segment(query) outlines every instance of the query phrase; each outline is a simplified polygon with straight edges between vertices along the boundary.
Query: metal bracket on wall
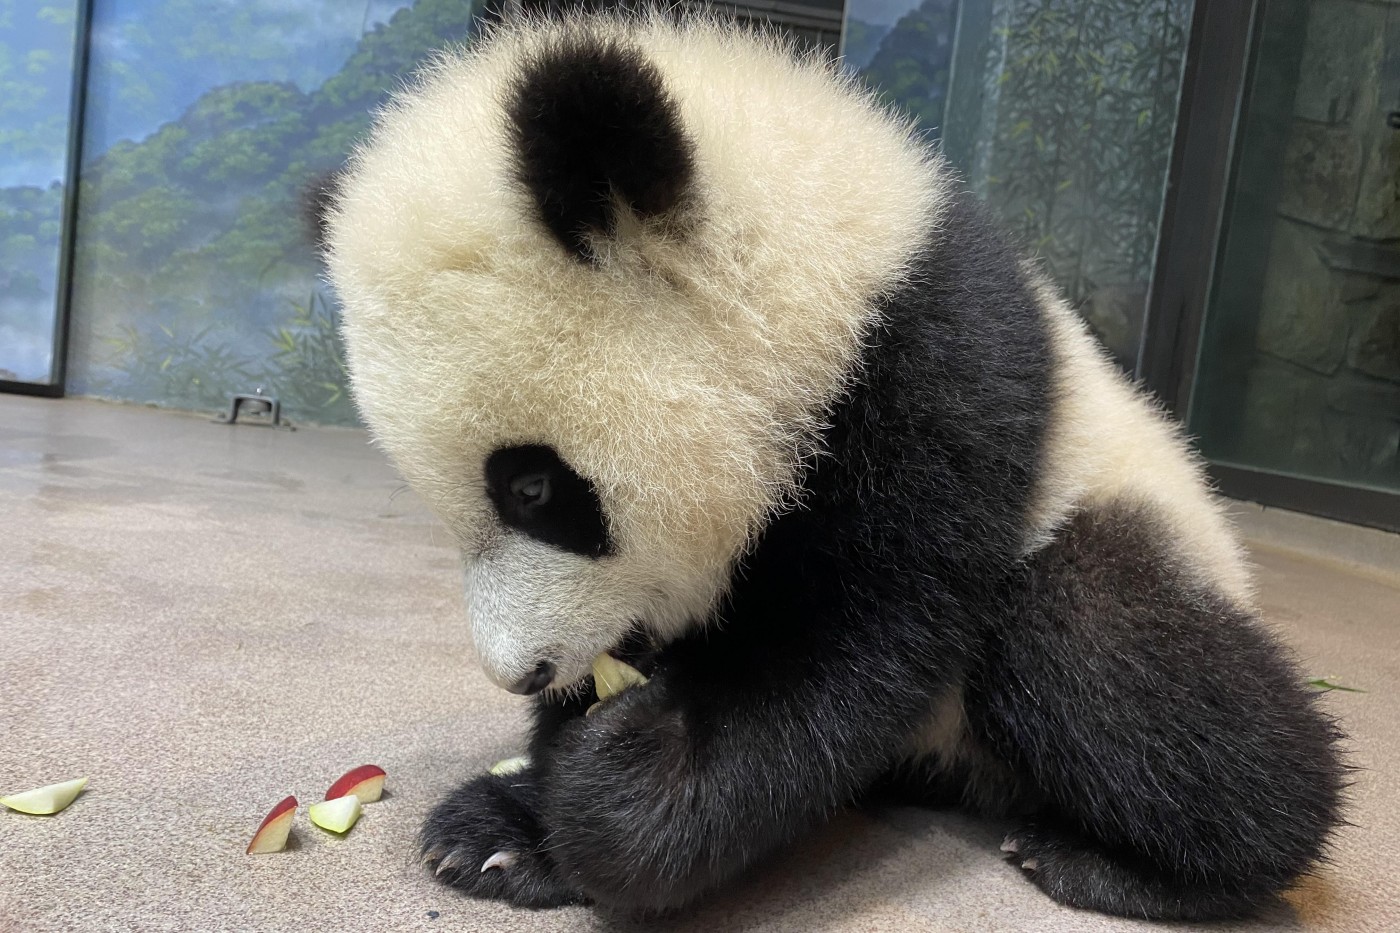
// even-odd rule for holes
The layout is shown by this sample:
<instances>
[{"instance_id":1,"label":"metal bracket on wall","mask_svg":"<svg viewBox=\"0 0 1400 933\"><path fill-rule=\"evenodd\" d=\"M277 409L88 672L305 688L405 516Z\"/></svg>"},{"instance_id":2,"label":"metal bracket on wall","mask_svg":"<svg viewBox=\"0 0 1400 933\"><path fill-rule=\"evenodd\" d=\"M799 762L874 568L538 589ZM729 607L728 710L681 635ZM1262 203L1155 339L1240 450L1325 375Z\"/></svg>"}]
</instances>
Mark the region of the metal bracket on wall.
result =
<instances>
[{"instance_id":1,"label":"metal bracket on wall","mask_svg":"<svg viewBox=\"0 0 1400 933\"><path fill-rule=\"evenodd\" d=\"M284 427L290 430L295 430L290 423L282 421L279 398L263 395L263 387L259 387L252 393L233 394L228 412L219 414L214 420L219 423L232 424L236 423L240 415L245 416L245 423L260 424L272 427Z\"/></svg>"}]
</instances>

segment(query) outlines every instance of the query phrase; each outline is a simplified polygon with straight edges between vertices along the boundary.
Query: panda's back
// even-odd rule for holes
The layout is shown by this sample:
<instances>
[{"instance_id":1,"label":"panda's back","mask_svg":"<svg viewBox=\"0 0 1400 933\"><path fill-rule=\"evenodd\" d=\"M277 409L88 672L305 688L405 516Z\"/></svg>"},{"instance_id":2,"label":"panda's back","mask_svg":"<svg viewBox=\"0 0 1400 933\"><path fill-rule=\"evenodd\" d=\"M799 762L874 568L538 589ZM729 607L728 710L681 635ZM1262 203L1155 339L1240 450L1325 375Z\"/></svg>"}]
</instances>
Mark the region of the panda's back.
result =
<instances>
[{"instance_id":1,"label":"panda's back","mask_svg":"<svg viewBox=\"0 0 1400 933\"><path fill-rule=\"evenodd\" d=\"M980 212L963 209L967 197L950 166L918 144L913 130L820 60L795 58L780 46L756 55L749 41L729 31L693 26L685 32L654 24L641 41L670 79L682 109L700 126L734 127L726 132L700 135L715 149L705 163L729 201L721 212L737 225L765 213L775 253L786 243L810 256L810 263L776 262L783 272L821 268L885 270L865 283L875 315L860 322L866 334L889 314L888 300L905 301L923 285L926 255L986 248L987 237L997 237ZM1076 515L1116 506L1132 508L1141 520L1160 524L1156 536L1201 580L1243 607L1251 602L1249 574L1239 548L1179 429L1118 370L1052 284L1026 262L1014 269L988 261L966 266L978 278L959 283L979 314L1015 316L1015 308L999 294L1008 288L1029 291L1038 310L1049 368L1040 447L1025 517L1024 548L1028 554L1045 545ZM1009 352L1004 333L987 342L988 357ZM778 275L764 278L791 293L794 284ZM1032 388L1008 400L1014 407L1037 393ZM1035 380L1034 366L1022 363L1025 380ZM927 369L922 377L937 382L941 373ZM867 342L866 357L881 352ZM985 333L998 331L984 318Z\"/></svg>"},{"instance_id":2,"label":"panda's back","mask_svg":"<svg viewBox=\"0 0 1400 933\"><path fill-rule=\"evenodd\" d=\"M1043 461L1029 518L1027 549L1031 552L1052 540L1076 515L1109 509L1131 509L1140 520L1156 526L1148 531L1190 576L1244 610L1252 606L1252 585L1243 554L1218 503L1210 494L1199 459L1189 449L1180 429L1137 387L1126 378L1050 284L1042 280L1035 285L1045 319L1053 363L1053 406L1043 444Z\"/></svg>"}]
</instances>

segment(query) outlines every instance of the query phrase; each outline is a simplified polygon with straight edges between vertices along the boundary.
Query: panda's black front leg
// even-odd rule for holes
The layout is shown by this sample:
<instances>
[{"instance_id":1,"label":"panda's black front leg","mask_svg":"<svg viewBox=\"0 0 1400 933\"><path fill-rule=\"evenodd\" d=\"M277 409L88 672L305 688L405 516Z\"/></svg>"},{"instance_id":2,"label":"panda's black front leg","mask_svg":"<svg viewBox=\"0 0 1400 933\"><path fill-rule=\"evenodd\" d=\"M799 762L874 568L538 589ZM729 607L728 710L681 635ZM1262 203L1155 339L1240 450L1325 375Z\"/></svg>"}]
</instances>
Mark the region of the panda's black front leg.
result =
<instances>
[{"instance_id":1,"label":"panda's black front leg","mask_svg":"<svg viewBox=\"0 0 1400 933\"><path fill-rule=\"evenodd\" d=\"M906 752L910 729L925 717L968 662L967 623L933 591L920 603L885 601L875 588L856 587L835 568L820 564L781 573L754 565L749 572L770 581L767 588L743 588L732 597L722 624L669 645L655 660L649 681L605 700L591 716L579 715L593 698L575 700L570 708L538 707L526 788L512 795L484 778L464 789L460 807L435 813L428 845L446 840L480 861L444 873L454 885L473 895L505 898L523 906L584 900L623 913L652 913L684 905L770 855L854 800ZM481 879L484 860L509 845L528 856L504 869L500 878ZM947 606L946 625L930 625L927 614ZM519 882L508 876L523 867Z\"/></svg>"},{"instance_id":2,"label":"panda's black front leg","mask_svg":"<svg viewBox=\"0 0 1400 933\"><path fill-rule=\"evenodd\" d=\"M929 702L921 680L892 654L873 680L869 664L853 646L829 645L812 652L796 648L751 653L729 643L712 656L672 657L646 683L605 701L593 715L563 724L541 772L541 820L549 831L549 853L570 885L601 906L630 913L651 913L680 906L729 879L852 801L897 755L908 721Z\"/></svg>"},{"instance_id":3,"label":"panda's black front leg","mask_svg":"<svg viewBox=\"0 0 1400 933\"><path fill-rule=\"evenodd\" d=\"M546 848L546 834L538 818L537 777L532 768L508 775L484 774L465 783L439 803L429 814L420 833L424 861L440 880L474 897L505 900L520 907L552 907L581 902L581 894L565 882Z\"/></svg>"},{"instance_id":4,"label":"panda's black front leg","mask_svg":"<svg viewBox=\"0 0 1400 933\"><path fill-rule=\"evenodd\" d=\"M469 780L446 797L432 810L419 833L423 860L438 879L474 897L505 900L517 906L543 908L579 903L584 900L577 887L568 883L547 850L547 833L540 819L540 761L547 758L549 748L563 726L583 714L588 702L585 698L549 696L535 700L534 723L526 756L503 763L503 773L487 773Z\"/></svg>"}]
</instances>

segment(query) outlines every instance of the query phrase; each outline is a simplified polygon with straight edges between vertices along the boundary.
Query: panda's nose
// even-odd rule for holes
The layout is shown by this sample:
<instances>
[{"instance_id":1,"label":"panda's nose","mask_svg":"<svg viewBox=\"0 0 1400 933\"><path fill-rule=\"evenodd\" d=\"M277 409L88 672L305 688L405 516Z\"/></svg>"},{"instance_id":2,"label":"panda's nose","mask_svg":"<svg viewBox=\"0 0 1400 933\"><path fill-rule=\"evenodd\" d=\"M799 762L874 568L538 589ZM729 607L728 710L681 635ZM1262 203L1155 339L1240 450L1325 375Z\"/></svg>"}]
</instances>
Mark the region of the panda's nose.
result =
<instances>
[{"instance_id":1,"label":"panda's nose","mask_svg":"<svg viewBox=\"0 0 1400 933\"><path fill-rule=\"evenodd\" d=\"M507 688L510 692L523 695L531 695L539 692L547 687L553 681L556 671L555 665L548 661L541 661L532 672Z\"/></svg>"}]
</instances>

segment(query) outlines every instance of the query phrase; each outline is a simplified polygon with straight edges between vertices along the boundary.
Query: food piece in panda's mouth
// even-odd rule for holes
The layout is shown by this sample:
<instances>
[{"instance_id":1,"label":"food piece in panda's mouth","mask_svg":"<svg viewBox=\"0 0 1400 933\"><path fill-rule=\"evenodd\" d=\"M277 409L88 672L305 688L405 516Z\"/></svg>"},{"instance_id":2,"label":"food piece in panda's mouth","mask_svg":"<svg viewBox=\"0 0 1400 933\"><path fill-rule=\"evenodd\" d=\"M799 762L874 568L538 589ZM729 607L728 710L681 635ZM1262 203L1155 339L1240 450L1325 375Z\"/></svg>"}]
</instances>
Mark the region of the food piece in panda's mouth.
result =
<instances>
[{"instance_id":1,"label":"food piece in panda's mouth","mask_svg":"<svg viewBox=\"0 0 1400 933\"><path fill-rule=\"evenodd\" d=\"M607 653L601 653L593 660L592 669L598 702L589 707L585 714L592 714L601 703L631 687L644 685L649 679L635 668Z\"/></svg>"},{"instance_id":2,"label":"food piece in panda's mouth","mask_svg":"<svg viewBox=\"0 0 1400 933\"><path fill-rule=\"evenodd\" d=\"M605 700L632 686L640 686L647 682L648 678L631 665L617 659L607 653L602 653L595 658L592 665L596 692L600 700Z\"/></svg>"}]
</instances>

